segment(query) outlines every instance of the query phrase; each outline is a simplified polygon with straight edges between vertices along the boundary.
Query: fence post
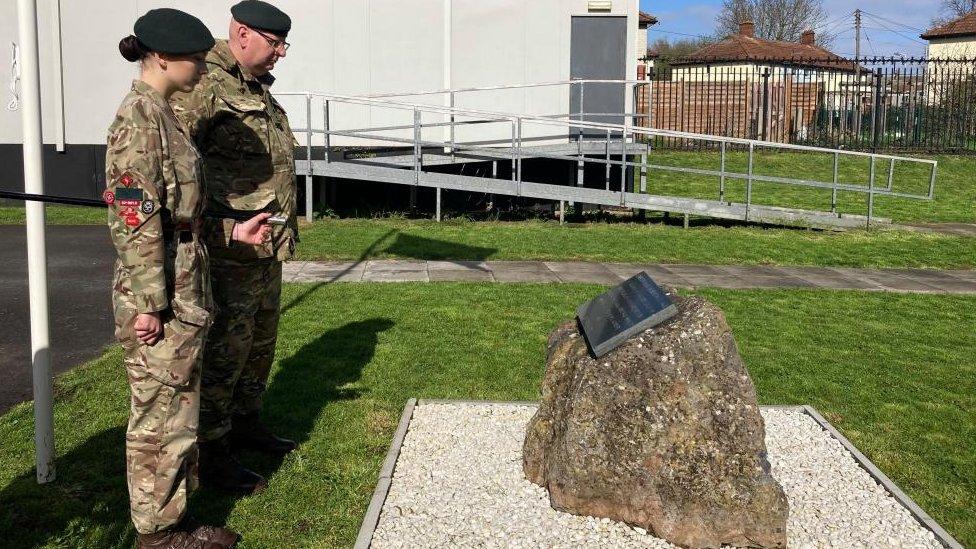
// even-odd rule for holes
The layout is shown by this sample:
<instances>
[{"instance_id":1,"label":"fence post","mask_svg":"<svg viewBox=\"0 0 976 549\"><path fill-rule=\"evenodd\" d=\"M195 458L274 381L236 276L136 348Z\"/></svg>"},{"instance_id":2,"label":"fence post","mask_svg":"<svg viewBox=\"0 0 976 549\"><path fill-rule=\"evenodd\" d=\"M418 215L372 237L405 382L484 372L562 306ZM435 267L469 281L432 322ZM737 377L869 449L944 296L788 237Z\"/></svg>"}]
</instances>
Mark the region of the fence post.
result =
<instances>
[{"instance_id":1,"label":"fence post","mask_svg":"<svg viewBox=\"0 0 976 549\"><path fill-rule=\"evenodd\" d=\"M628 155L627 154L627 147L628 133L627 129L624 129L622 136L620 175L620 206L625 206L626 177L629 166L627 164Z\"/></svg>"},{"instance_id":2,"label":"fence post","mask_svg":"<svg viewBox=\"0 0 976 549\"><path fill-rule=\"evenodd\" d=\"M579 93L578 118L579 123L584 121L583 111L584 105L584 99L585 81L580 80L579 83ZM582 141L583 137L583 129L581 126L578 135L578 140Z\"/></svg>"},{"instance_id":3,"label":"fence post","mask_svg":"<svg viewBox=\"0 0 976 549\"><path fill-rule=\"evenodd\" d=\"M415 178L414 185L411 189L410 194L410 209L416 208L417 192L417 187L419 186L422 163L421 130L421 112L415 107L413 111L414 117L414 174Z\"/></svg>"},{"instance_id":4,"label":"fence post","mask_svg":"<svg viewBox=\"0 0 976 549\"><path fill-rule=\"evenodd\" d=\"M751 203L752 186L754 170L754 143L749 143L748 169L748 173L746 193L746 200L745 221L749 221L749 211Z\"/></svg>"},{"instance_id":5,"label":"fence post","mask_svg":"<svg viewBox=\"0 0 976 549\"><path fill-rule=\"evenodd\" d=\"M312 115L311 111L312 105L312 97L310 93L306 93L306 126L307 130L306 137L307 171L305 179L305 199L306 219L309 223L313 221L313 175L312 152Z\"/></svg>"},{"instance_id":6,"label":"fence post","mask_svg":"<svg viewBox=\"0 0 976 549\"><path fill-rule=\"evenodd\" d=\"M720 145L721 153L721 165L720 169L721 173L720 180L719 197L719 201L724 201L725 195L726 173L727 144L728 142L722 141Z\"/></svg>"},{"instance_id":7,"label":"fence post","mask_svg":"<svg viewBox=\"0 0 976 549\"><path fill-rule=\"evenodd\" d=\"M330 160L331 142L330 100L323 97L323 119L324 141L324 162L327 166ZM327 187L328 178L324 177L321 184L319 192L320 196L320 202L323 208L327 207L328 201L328 194Z\"/></svg>"},{"instance_id":8,"label":"fence post","mask_svg":"<svg viewBox=\"0 0 976 549\"><path fill-rule=\"evenodd\" d=\"M874 204L874 184L876 168L875 164L876 158L871 155L870 166L868 200L868 210L867 214L866 227L870 228L873 214Z\"/></svg>"},{"instance_id":9,"label":"fence post","mask_svg":"<svg viewBox=\"0 0 976 549\"><path fill-rule=\"evenodd\" d=\"M324 139L325 149L325 163L329 164L329 154L331 147L331 134L330 107L330 99L324 99L323 106Z\"/></svg>"},{"instance_id":10,"label":"fence post","mask_svg":"<svg viewBox=\"0 0 976 549\"><path fill-rule=\"evenodd\" d=\"M761 140L766 141L768 140L769 108L769 80L770 74L768 68L765 68L762 77L762 89L763 97L762 101L761 132Z\"/></svg>"},{"instance_id":11,"label":"fence post","mask_svg":"<svg viewBox=\"0 0 976 549\"><path fill-rule=\"evenodd\" d=\"M414 127L414 145L413 149L414 159L414 163L415 185L419 185L422 158L421 137L421 112L416 108L413 109L414 121L413 123Z\"/></svg>"},{"instance_id":12,"label":"fence post","mask_svg":"<svg viewBox=\"0 0 976 549\"><path fill-rule=\"evenodd\" d=\"M456 131L455 124L456 119L455 116L455 92L451 90L450 95L450 149L452 162L456 161L455 160Z\"/></svg>"},{"instance_id":13,"label":"fence post","mask_svg":"<svg viewBox=\"0 0 976 549\"><path fill-rule=\"evenodd\" d=\"M516 196L521 196L522 178L522 156L523 122L522 117L517 117L517 149L516 154L517 162L516 166L517 174L517 185Z\"/></svg>"},{"instance_id":14,"label":"fence post","mask_svg":"<svg viewBox=\"0 0 976 549\"><path fill-rule=\"evenodd\" d=\"M511 138L511 181L517 185L517 138L518 126L516 118L511 118L511 125L512 129Z\"/></svg>"},{"instance_id":15,"label":"fence post","mask_svg":"<svg viewBox=\"0 0 976 549\"><path fill-rule=\"evenodd\" d=\"M831 212L836 214L837 200L837 185L839 181L839 153L835 152L833 156L833 180L832 178L833 185L831 199Z\"/></svg>"},{"instance_id":16,"label":"fence post","mask_svg":"<svg viewBox=\"0 0 976 549\"><path fill-rule=\"evenodd\" d=\"M875 73L875 85L871 124L872 124L872 151L876 153L879 144L881 129L883 123L882 116L881 103L883 98L882 89L882 72L879 67Z\"/></svg>"},{"instance_id":17,"label":"fence post","mask_svg":"<svg viewBox=\"0 0 976 549\"><path fill-rule=\"evenodd\" d=\"M640 194L645 194L647 190L647 182L648 170L647 165L649 157L650 147L649 135L645 134L646 141L645 144L645 153L641 157L640 181L639 190Z\"/></svg>"}]
</instances>

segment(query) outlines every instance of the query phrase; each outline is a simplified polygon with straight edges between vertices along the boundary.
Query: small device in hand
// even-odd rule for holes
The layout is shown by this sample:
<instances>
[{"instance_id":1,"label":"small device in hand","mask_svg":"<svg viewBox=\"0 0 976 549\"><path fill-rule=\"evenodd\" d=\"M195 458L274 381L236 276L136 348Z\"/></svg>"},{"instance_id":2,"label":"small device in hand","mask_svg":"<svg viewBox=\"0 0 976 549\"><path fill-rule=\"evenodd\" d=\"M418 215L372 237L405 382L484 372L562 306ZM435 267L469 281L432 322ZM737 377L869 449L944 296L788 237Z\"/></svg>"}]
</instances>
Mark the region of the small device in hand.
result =
<instances>
[{"instance_id":1,"label":"small device in hand","mask_svg":"<svg viewBox=\"0 0 976 549\"><path fill-rule=\"evenodd\" d=\"M272 216L266 219L266 222L271 225L284 226L287 224L288 218L285 216L279 215L277 216Z\"/></svg>"}]
</instances>

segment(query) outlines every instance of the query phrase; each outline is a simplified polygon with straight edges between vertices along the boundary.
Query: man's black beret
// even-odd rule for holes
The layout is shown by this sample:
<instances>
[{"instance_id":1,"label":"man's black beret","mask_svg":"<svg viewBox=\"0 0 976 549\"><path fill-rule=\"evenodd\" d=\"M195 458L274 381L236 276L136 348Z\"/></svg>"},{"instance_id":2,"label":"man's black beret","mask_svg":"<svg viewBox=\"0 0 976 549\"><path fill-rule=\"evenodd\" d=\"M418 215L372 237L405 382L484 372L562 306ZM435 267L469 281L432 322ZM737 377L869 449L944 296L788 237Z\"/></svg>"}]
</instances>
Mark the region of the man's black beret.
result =
<instances>
[{"instance_id":1,"label":"man's black beret","mask_svg":"<svg viewBox=\"0 0 976 549\"><path fill-rule=\"evenodd\" d=\"M291 28L291 18L277 7L261 0L244 0L231 7L231 13L236 21L253 28L266 31L283 37L287 35Z\"/></svg>"},{"instance_id":2,"label":"man's black beret","mask_svg":"<svg viewBox=\"0 0 976 549\"><path fill-rule=\"evenodd\" d=\"M169 8L158 8L149 11L138 19L134 25L134 34L139 41L152 51L176 55L181 55L210 50L215 45L215 40L208 28L196 17L180 10Z\"/></svg>"}]
</instances>

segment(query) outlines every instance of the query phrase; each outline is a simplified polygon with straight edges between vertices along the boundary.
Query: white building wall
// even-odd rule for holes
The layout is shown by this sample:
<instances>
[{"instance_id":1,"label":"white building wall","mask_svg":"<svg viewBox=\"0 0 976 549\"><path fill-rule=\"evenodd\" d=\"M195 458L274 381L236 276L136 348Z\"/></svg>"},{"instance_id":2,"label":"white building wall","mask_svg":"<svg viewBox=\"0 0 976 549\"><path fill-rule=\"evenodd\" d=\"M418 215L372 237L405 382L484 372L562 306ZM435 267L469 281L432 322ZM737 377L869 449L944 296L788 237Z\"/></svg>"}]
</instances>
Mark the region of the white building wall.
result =
<instances>
[{"instance_id":1,"label":"white building wall","mask_svg":"<svg viewBox=\"0 0 976 549\"><path fill-rule=\"evenodd\" d=\"M315 91L344 94L356 94L569 80L570 26L572 15L587 15L587 0L280 0L276 3L293 18L292 48L276 70L275 91ZM199 16L217 37L226 37L232 0L203 3L184 0L61 0L65 131L67 144L100 144L122 97L138 74L138 67L123 60L116 47L138 16L153 7L176 7ZM566 87L510 92L472 94L459 98L458 106L535 114L567 112L569 91ZM53 76L58 69L53 48L52 0L39 0L42 94L45 142L54 143L56 89ZM334 106L332 127L374 126L412 122L412 114L377 108ZM0 74L7 104L11 65L9 43L18 41L16 2L1 2L0 7L0 45L7 50L0 57ZM614 0L611 15L628 16L627 76L636 77L638 0ZM20 143L20 112L0 110L0 143ZM281 98L295 127L306 126L304 98ZM322 111L319 105L312 110L314 127L322 127ZM427 101L444 105L447 97L428 96ZM445 132L433 131L424 137L437 138Z\"/></svg>"},{"instance_id":2,"label":"white building wall","mask_svg":"<svg viewBox=\"0 0 976 549\"><path fill-rule=\"evenodd\" d=\"M933 59L945 59L976 58L976 36L965 36L963 37L941 38L931 40L928 46L928 58Z\"/></svg>"}]
</instances>

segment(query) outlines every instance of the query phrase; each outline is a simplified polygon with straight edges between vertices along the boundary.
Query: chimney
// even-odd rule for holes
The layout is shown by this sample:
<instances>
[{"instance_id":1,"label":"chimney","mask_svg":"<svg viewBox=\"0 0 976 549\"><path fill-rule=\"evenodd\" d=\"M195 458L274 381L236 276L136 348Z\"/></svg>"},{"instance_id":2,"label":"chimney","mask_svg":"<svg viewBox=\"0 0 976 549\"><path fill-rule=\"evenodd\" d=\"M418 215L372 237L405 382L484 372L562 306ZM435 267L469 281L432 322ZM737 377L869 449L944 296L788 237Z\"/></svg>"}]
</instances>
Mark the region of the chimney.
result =
<instances>
[{"instance_id":1,"label":"chimney","mask_svg":"<svg viewBox=\"0 0 976 549\"><path fill-rule=\"evenodd\" d=\"M753 21L744 21L740 23L740 35L750 37L755 37L755 25Z\"/></svg>"},{"instance_id":2,"label":"chimney","mask_svg":"<svg viewBox=\"0 0 976 549\"><path fill-rule=\"evenodd\" d=\"M805 45L811 45L811 46L815 44L815 32L810 29L806 29L802 34L800 40L800 44Z\"/></svg>"}]
</instances>

